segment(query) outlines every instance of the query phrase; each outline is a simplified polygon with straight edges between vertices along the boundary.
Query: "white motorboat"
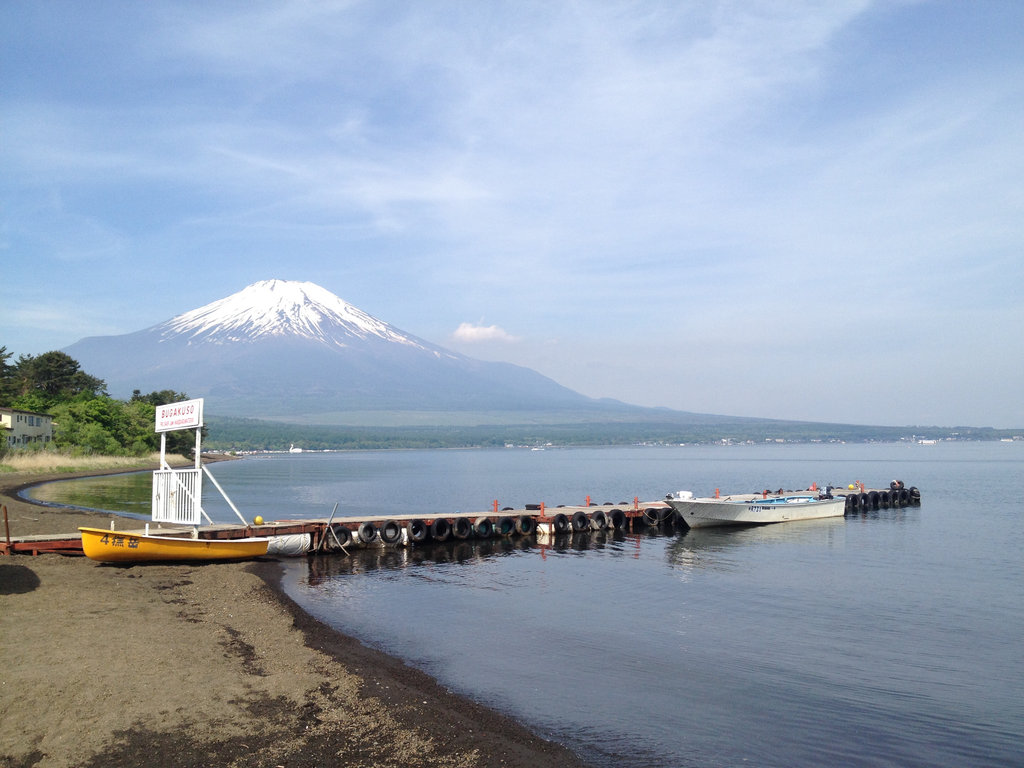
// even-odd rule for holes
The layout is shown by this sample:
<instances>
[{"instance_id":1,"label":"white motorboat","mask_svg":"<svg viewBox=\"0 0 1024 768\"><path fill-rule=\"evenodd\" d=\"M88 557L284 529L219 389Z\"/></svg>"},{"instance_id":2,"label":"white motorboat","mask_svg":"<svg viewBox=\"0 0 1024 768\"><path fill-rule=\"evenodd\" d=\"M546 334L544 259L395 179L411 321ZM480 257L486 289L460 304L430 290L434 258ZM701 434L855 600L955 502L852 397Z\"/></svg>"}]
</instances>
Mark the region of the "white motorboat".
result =
<instances>
[{"instance_id":1,"label":"white motorboat","mask_svg":"<svg viewBox=\"0 0 1024 768\"><path fill-rule=\"evenodd\" d=\"M767 495L763 494L743 494L712 498L695 498L691 492L683 491L667 496L665 500L678 514L681 519L691 528L728 525L753 525L844 516L845 498L820 497L816 494Z\"/></svg>"}]
</instances>

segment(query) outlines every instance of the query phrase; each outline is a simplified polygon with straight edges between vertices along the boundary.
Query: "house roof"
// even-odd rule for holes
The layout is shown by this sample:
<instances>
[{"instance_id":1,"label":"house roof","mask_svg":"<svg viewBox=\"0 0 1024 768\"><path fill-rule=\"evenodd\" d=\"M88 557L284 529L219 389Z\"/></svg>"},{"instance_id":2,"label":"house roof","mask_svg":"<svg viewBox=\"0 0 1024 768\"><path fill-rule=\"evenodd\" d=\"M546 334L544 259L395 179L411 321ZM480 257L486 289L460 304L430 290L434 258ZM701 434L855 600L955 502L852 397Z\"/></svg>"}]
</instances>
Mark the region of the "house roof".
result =
<instances>
[{"instance_id":1,"label":"house roof","mask_svg":"<svg viewBox=\"0 0 1024 768\"><path fill-rule=\"evenodd\" d=\"M0 412L11 413L18 413L43 417L52 418L51 414L30 411L3 406L0 406Z\"/></svg>"}]
</instances>

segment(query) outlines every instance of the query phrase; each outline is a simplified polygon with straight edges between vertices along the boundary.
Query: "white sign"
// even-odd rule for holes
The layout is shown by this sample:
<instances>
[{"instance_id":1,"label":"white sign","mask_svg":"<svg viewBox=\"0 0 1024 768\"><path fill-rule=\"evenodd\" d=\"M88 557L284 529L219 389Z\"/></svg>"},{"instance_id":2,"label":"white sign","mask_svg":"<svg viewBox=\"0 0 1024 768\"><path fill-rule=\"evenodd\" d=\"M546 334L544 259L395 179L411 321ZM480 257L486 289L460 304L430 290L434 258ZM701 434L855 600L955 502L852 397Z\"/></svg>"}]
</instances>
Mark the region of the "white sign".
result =
<instances>
[{"instance_id":1,"label":"white sign","mask_svg":"<svg viewBox=\"0 0 1024 768\"><path fill-rule=\"evenodd\" d=\"M203 399L198 399L157 406L155 417L155 432L162 432L193 428L199 428L203 426Z\"/></svg>"}]
</instances>

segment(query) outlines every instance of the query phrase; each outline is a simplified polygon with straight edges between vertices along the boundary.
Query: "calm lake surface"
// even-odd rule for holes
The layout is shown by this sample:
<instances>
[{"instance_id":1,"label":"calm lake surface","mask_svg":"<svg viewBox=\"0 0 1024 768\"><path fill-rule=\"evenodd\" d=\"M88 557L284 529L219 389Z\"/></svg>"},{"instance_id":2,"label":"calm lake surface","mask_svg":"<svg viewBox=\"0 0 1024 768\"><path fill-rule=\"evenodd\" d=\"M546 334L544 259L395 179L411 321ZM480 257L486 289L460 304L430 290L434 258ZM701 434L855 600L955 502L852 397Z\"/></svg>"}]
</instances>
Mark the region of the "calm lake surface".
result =
<instances>
[{"instance_id":1,"label":"calm lake surface","mask_svg":"<svg viewBox=\"0 0 1024 768\"><path fill-rule=\"evenodd\" d=\"M215 476L247 518L326 517L337 502L339 514L438 513L543 502L547 505L650 500L681 489L707 494L860 482L879 488L898 478L921 489L923 505L828 520L739 529L578 535L543 546L533 540L488 540L286 561L285 590L311 614L364 642L406 659L459 692L513 716L600 766L1020 766L1024 739L1024 443L908 444L366 452L261 456L212 466ZM139 495L148 509L149 476L138 490L138 475L103 479L103 497ZM237 519L208 485L206 507L216 521ZM32 495L59 501L79 480L35 488ZM75 504L114 509L109 501L89 503L89 493Z\"/></svg>"}]
</instances>

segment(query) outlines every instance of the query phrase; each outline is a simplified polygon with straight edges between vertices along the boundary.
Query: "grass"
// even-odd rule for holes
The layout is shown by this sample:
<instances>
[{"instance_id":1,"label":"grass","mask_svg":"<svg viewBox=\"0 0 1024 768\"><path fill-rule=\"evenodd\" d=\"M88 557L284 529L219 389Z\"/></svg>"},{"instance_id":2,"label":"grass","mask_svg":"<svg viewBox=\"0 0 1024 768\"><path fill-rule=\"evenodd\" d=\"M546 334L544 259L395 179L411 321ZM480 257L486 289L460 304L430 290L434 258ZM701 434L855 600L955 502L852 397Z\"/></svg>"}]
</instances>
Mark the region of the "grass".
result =
<instances>
[{"instance_id":1,"label":"grass","mask_svg":"<svg viewBox=\"0 0 1024 768\"><path fill-rule=\"evenodd\" d=\"M160 456L158 452L139 457L94 455L86 456L75 456L68 453L42 451L22 453L9 453L0 464L0 472L33 474L72 473L118 469L141 469L158 465ZM180 465L186 461L182 456L167 456L168 461L173 465Z\"/></svg>"}]
</instances>

